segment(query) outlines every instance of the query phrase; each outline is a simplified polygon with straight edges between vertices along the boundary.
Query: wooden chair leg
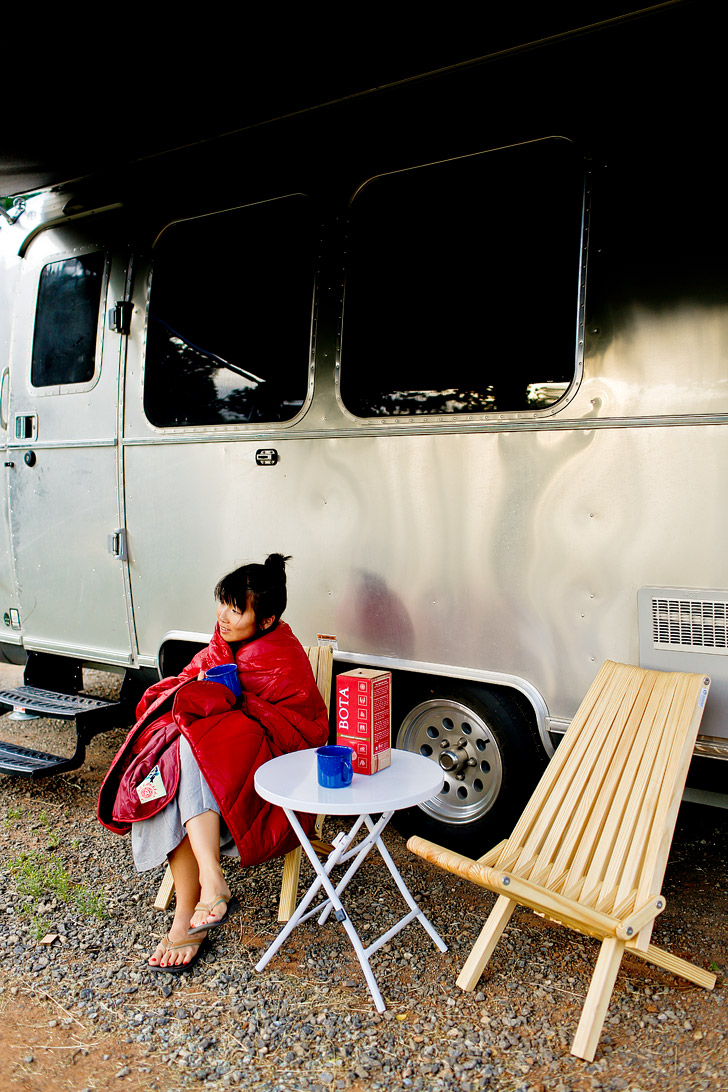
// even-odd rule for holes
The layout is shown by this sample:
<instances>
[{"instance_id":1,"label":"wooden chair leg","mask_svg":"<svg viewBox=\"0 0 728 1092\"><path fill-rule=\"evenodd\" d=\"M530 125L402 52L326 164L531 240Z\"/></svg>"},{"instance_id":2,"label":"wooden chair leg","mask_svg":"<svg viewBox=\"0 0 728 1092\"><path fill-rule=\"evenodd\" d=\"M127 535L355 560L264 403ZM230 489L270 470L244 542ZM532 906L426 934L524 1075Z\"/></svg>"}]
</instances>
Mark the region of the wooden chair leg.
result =
<instances>
[{"instance_id":1,"label":"wooden chair leg","mask_svg":"<svg viewBox=\"0 0 728 1092\"><path fill-rule=\"evenodd\" d=\"M651 944L644 951L628 944L626 950L646 961L671 973L710 990L714 988L717 979L716 975L682 959Z\"/></svg>"},{"instance_id":2,"label":"wooden chair leg","mask_svg":"<svg viewBox=\"0 0 728 1092\"><path fill-rule=\"evenodd\" d=\"M625 948L625 942L616 937L608 937L603 940L575 1037L571 1049L571 1053L589 1062L593 1060L602 1029L613 988Z\"/></svg>"},{"instance_id":3,"label":"wooden chair leg","mask_svg":"<svg viewBox=\"0 0 728 1092\"><path fill-rule=\"evenodd\" d=\"M300 846L285 855L280 898L279 902L278 923L286 923L292 915L297 901L297 893L302 855L302 850ZM332 850L334 846L322 842L323 825L326 818L326 814L319 814L316 818L314 832L315 836L311 844L319 856L324 860Z\"/></svg>"},{"instance_id":4,"label":"wooden chair leg","mask_svg":"<svg viewBox=\"0 0 728 1092\"><path fill-rule=\"evenodd\" d=\"M160 910L166 910L170 905L174 891L174 882L171 869L168 865L154 902L154 907Z\"/></svg>"},{"instance_id":5,"label":"wooden chair leg","mask_svg":"<svg viewBox=\"0 0 728 1092\"><path fill-rule=\"evenodd\" d=\"M292 915L295 908L302 852L300 846L285 855L279 904L278 917L279 923L286 923Z\"/></svg>"},{"instance_id":6,"label":"wooden chair leg","mask_svg":"<svg viewBox=\"0 0 728 1092\"><path fill-rule=\"evenodd\" d=\"M490 958L507 923L516 907L517 903L505 896L499 896L481 931L457 980L457 986L466 991L472 991L480 978L486 965Z\"/></svg>"}]
</instances>

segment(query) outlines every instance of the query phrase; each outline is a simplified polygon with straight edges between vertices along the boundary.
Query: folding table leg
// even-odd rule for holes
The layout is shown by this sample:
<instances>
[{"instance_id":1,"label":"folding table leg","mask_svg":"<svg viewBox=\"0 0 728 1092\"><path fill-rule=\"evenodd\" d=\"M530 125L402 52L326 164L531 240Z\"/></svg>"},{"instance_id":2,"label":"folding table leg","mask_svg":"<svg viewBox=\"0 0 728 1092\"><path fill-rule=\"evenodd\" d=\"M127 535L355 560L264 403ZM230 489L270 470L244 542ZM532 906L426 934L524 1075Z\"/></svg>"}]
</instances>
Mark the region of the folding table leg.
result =
<instances>
[{"instance_id":1,"label":"folding table leg","mask_svg":"<svg viewBox=\"0 0 728 1092\"><path fill-rule=\"evenodd\" d=\"M304 897L288 923L266 951L255 967L256 971L261 971L285 942L301 919L305 911L322 887L329 899L335 916L342 924L351 942L361 966L366 981L378 1012L384 1012L386 1007L372 971L369 965L367 956L361 941L332 884L328 874L311 846L294 812L284 809L288 818L312 864L317 877Z\"/></svg>"},{"instance_id":2,"label":"folding table leg","mask_svg":"<svg viewBox=\"0 0 728 1092\"><path fill-rule=\"evenodd\" d=\"M414 915L411 920L418 920L440 951L447 952L447 946L427 918L422 910L415 901L380 836L381 831L377 831L379 824L375 826L368 816L366 819L367 825L373 834L377 830L376 845L378 851L396 884L405 902L410 908ZM402 929L409 922L406 917L400 924Z\"/></svg>"},{"instance_id":3,"label":"folding table leg","mask_svg":"<svg viewBox=\"0 0 728 1092\"><path fill-rule=\"evenodd\" d=\"M391 811L382 815L375 826L368 816L362 816L350 833L349 841L365 820L370 832L363 841L351 851L355 856L342 878L338 882L335 889L337 895L340 896L363 862L377 841L379 834L387 824L393 813ZM325 923L332 909L331 905L325 907L319 919L319 924ZM331 868L327 868L328 873Z\"/></svg>"}]
</instances>

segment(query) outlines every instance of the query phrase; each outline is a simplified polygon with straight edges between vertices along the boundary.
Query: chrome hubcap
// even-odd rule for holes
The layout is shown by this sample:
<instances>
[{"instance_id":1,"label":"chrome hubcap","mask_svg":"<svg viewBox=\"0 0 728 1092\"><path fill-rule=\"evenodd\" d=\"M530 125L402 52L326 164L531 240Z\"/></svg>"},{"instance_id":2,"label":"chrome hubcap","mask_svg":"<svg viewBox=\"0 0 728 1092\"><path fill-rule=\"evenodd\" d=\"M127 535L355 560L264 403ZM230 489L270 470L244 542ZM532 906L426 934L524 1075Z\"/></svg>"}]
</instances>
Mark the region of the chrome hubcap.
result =
<instances>
[{"instance_id":1,"label":"chrome hubcap","mask_svg":"<svg viewBox=\"0 0 728 1092\"><path fill-rule=\"evenodd\" d=\"M397 746L437 761L446 776L443 788L435 798L420 805L423 810L437 819L455 823L469 823L485 814L492 806L500 791L503 773L500 753L494 736L486 722L476 713L465 705L451 699L435 699L420 704L408 714L398 733Z\"/></svg>"},{"instance_id":2,"label":"chrome hubcap","mask_svg":"<svg viewBox=\"0 0 728 1092\"><path fill-rule=\"evenodd\" d=\"M451 745L447 739L442 739L440 743L441 750L438 760L443 771L454 776L459 780L464 780L465 775L463 771L465 767L477 765L477 759L468 753L466 737L461 737L455 746Z\"/></svg>"}]
</instances>

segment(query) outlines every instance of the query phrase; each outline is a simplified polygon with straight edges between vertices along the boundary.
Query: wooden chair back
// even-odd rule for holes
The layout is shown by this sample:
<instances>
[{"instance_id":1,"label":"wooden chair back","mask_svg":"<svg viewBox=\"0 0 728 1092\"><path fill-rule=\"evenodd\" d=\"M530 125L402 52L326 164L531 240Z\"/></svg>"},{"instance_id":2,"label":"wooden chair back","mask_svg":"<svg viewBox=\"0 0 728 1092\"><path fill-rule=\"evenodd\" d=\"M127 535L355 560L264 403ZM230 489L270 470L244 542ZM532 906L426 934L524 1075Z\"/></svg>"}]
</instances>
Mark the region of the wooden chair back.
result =
<instances>
[{"instance_id":1,"label":"wooden chair back","mask_svg":"<svg viewBox=\"0 0 728 1092\"><path fill-rule=\"evenodd\" d=\"M333 666L333 649L329 646L304 646L306 650L318 688L328 711L330 707Z\"/></svg>"},{"instance_id":2,"label":"wooden chair back","mask_svg":"<svg viewBox=\"0 0 728 1092\"><path fill-rule=\"evenodd\" d=\"M282 923L289 921L295 907L302 854L300 846L285 855L278 914L278 921ZM310 646L306 649L318 688L328 711L330 707L333 666L333 649L329 646ZM316 818L315 831L316 837L312 842L315 848L324 848L321 840L325 815L321 814ZM332 847L324 847L328 850Z\"/></svg>"},{"instance_id":3,"label":"wooden chair back","mask_svg":"<svg viewBox=\"0 0 728 1092\"><path fill-rule=\"evenodd\" d=\"M650 944L654 919L666 906L660 891L686 777L710 683L704 675L652 671L608 661L602 667L510 837L476 861L413 836L407 844L412 851L443 868L496 892L499 896L456 982L463 990L474 989L517 903L529 907L568 927L600 939L602 945L571 1053L592 1060L624 949L630 949L641 958L707 988L713 988L716 976Z\"/></svg>"},{"instance_id":4,"label":"wooden chair back","mask_svg":"<svg viewBox=\"0 0 728 1092\"><path fill-rule=\"evenodd\" d=\"M651 671L607 661L602 667L518 823L492 864L605 913L622 919L660 887L664 873L685 780L709 683L702 676ZM643 948L649 939L650 924L640 939Z\"/></svg>"}]
</instances>

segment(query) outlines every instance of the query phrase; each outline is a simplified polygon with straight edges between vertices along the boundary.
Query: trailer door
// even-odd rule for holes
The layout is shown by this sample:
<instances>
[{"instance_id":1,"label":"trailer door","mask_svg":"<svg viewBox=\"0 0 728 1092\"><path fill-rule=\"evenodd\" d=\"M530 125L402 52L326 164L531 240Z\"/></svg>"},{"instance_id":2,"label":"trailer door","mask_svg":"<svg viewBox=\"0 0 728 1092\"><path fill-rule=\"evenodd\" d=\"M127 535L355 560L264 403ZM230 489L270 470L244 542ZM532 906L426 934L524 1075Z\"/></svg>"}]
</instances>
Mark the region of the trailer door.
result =
<instances>
[{"instance_id":1,"label":"trailer door","mask_svg":"<svg viewBox=\"0 0 728 1092\"><path fill-rule=\"evenodd\" d=\"M125 296L126 267L114 264L104 250L90 246L61 249L53 231L36 239L25 258L12 354L8 448L11 531L24 647L108 663L126 664L132 660L132 649L122 487L118 454L119 378L126 338L115 326L114 305Z\"/></svg>"}]
</instances>

